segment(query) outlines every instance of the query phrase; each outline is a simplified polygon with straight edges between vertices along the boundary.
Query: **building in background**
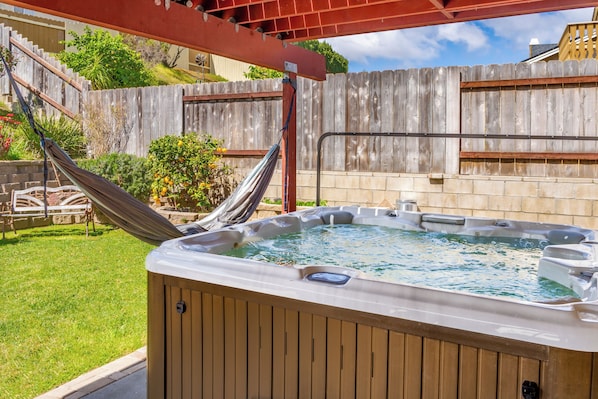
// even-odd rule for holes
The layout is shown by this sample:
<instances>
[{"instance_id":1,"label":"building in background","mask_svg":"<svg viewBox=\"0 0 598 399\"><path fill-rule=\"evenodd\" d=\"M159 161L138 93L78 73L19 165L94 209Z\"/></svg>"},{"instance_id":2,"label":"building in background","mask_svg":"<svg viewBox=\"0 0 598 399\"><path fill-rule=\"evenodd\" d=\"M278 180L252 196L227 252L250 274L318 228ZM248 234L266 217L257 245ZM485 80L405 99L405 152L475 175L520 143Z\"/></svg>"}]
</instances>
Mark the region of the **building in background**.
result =
<instances>
[{"instance_id":1,"label":"building in background","mask_svg":"<svg viewBox=\"0 0 598 399\"><path fill-rule=\"evenodd\" d=\"M595 7L593 14L592 21L567 24L559 43L547 44L542 44L535 38L531 39L529 46L530 50L530 54L529 58L523 61L525 63L533 63L541 61L550 61L557 60L564 61L569 60L598 59L598 48L597 44L598 34L598 7Z\"/></svg>"}]
</instances>

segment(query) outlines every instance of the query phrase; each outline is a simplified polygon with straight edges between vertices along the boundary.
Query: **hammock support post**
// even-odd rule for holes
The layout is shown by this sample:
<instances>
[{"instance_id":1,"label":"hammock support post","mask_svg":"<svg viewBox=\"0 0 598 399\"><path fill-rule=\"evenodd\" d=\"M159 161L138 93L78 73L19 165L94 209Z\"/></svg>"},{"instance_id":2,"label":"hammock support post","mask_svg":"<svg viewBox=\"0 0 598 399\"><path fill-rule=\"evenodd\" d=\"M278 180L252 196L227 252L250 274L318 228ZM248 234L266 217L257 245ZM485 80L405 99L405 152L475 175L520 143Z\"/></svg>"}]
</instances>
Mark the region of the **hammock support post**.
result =
<instances>
[{"instance_id":1,"label":"hammock support post","mask_svg":"<svg viewBox=\"0 0 598 399\"><path fill-rule=\"evenodd\" d=\"M297 65L289 62L285 62L285 76L283 82L283 110L288 110L288 114L283 116L283 123L282 146L282 214L296 211L296 108L294 105L296 91L297 73Z\"/></svg>"}]
</instances>

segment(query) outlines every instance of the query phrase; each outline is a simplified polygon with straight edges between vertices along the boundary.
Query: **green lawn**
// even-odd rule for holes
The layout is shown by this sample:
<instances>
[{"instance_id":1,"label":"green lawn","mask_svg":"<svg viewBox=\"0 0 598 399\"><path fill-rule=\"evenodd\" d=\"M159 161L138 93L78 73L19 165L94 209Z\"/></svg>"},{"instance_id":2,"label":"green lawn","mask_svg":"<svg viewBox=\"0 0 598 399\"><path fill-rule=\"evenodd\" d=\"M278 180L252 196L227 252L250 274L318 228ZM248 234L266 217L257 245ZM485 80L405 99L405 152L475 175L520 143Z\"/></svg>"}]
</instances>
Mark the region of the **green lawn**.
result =
<instances>
[{"instance_id":1,"label":"green lawn","mask_svg":"<svg viewBox=\"0 0 598 399\"><path fill-rule=\"evenodd\" d=\"M124 232L107 226L96 226L96 232L86 238L83 225L54 226L19 231L17 236L8 231L6 239L0 241L0 398L33 398L82 374L146 345L146 284L145 257L153 247L136 239Z\"/></svg>"}]
</instances>

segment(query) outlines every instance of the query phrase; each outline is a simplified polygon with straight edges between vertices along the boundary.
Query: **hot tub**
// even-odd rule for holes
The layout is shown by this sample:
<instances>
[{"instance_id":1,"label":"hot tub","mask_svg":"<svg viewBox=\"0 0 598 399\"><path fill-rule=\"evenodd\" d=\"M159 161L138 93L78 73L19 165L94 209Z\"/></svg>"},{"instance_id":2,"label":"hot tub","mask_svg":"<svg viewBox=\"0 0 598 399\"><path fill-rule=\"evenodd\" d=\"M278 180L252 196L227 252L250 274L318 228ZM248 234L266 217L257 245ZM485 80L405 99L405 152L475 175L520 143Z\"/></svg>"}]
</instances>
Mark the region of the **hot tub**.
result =
<instances>
[{"instance_id":1,"label":"hot tub","mask_svg":"<svg viewBox=\"0 0 598 399\"><path fill-rule=\"evenodd\" d=\"M598 394L598 303L593 231L570 226L354 207L322 207L243 224L166 242L148 256L148 397L153 398L268 398L273 397L296 398L377 398L394 397L417 398L595 398ZM286 266L220 255L233 248L250 242L326 224L371 224L417 231L431 231L475 237L522 237L548 241L537 274L572 288L579 298L543 303L488 296L372 279L351 268L318 265Z\"/></svg>"}]
</instances>

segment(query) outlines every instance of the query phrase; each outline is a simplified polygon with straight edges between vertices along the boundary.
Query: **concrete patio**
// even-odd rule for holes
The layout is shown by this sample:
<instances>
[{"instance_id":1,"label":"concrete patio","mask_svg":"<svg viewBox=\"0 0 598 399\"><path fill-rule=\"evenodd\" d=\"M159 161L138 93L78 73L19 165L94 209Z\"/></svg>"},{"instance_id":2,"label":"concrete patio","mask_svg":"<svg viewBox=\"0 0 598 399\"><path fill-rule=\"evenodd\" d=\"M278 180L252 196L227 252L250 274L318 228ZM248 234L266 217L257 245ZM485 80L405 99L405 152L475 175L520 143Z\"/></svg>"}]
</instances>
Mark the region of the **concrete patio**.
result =
<instances>
[{"instance_id":1,"label":"concrete patio","mask_svg":"<svg viewBox=\"0 0 598 399\"><path fill-rule=\"evenodd\" d=\"M40 395L35 399L77 399L81 398L90 399L145 399L147 395L146 352L145 347L85 374L44 394Z\"/></svg>"}]
</instances>

